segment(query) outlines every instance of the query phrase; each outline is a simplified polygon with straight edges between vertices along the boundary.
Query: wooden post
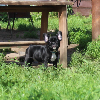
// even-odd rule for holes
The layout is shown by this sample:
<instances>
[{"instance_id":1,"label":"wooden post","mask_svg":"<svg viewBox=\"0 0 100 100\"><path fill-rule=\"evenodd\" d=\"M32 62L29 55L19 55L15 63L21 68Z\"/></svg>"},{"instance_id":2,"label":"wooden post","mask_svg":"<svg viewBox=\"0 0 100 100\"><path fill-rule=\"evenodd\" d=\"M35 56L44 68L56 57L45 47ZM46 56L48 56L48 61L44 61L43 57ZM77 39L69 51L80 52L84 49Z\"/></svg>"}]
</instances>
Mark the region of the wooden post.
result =
<instances>
[{"instance_id":1,"label":"wooden post","mask_svg":"<svg viewBox=\"0 0 100 100\"><path fill-rule=\"evenodd\" d=\"M47 33L48 23L48 16L49 12L43 11L45 12L42 12L41 25L40 38L40 40L43 40L43 33Z\"/></svg>"},{"instance_id":2,"label":"wooden post","mask_svg":"<svg viewBox=\"0 0 100 100\"><path fill-rule=\"evenodd\" d=\"M67 66L67 49L68 41L67 36L68 32L67 27L67 19L66 21L67 17L66 10L67 7L66 6L62 6L60 9L59 14L59 31L62 31L62 41L60 43L60 63L63 64L63 68L66 68Z\"/></svg>"},{"instance_id":3,"label":"wooden post","mask_svg":"<svg viewBox=\"0 0 100 100\"><path fill-rule=\"evenodd\" d=\"M100 0L92 0L92 40L97 39L100 34Z\"/></svg>"}]
</instances>

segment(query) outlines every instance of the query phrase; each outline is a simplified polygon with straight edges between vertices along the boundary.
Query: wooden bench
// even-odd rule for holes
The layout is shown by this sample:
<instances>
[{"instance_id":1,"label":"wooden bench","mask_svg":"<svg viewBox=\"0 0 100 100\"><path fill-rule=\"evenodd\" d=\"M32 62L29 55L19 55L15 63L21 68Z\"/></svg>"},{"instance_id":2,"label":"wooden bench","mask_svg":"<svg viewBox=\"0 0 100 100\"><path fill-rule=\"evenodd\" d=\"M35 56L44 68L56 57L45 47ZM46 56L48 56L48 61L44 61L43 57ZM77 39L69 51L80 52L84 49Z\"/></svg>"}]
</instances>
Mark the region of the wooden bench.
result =
<instances>
[{"instance_id":1,"label":"wooden bench","mask_svg":"<svg viewBox=\"0 0 100 100\"><path fill-rule=\"evenodd\" d=\"M61 1L53 0L48 1L50 0L0 0L0 4L13 5L11 6L0 6L0 12L42 12L41 24L40 39L41 40L43 40L43 33L46 33L47 32L48 24L48 13L53 11L54 12L59 12L59 31L62 31L62 40L60 44L60 61L62 65L63 63L63 68L66 68L67 66L67 50L68 40L67 36L68 32L67 27L67 15L66 11L67 9L66 5L71 5L74 3L70 1L67 1L63 0L65 1L59 0ZM37 5L35 6L13 6L15 5Z\"/></svg>"}]
</instances>

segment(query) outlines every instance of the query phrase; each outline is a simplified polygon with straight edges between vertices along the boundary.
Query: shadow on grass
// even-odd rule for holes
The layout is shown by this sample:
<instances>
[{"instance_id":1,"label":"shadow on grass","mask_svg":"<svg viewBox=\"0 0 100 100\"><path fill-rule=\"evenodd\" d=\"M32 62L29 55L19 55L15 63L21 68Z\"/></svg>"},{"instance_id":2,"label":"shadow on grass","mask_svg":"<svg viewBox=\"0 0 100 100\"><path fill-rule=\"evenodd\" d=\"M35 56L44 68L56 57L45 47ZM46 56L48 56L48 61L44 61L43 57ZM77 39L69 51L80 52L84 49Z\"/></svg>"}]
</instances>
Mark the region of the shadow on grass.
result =
<instances>
[{"instance_id":1,"label":"shadow on grass","mask_svg":"<svg viewBox=\"0 0 100 100\"><path fill-rule=\"evenodd\" d=\"M17 30L22 31L26 31L24 34L24 38L33 38L38 39L39 38L37 33L39 33L37 32L41 29L39 28L37 28L30 24L29 25L23 24L21 24L19 25Z\"/></svg>"},{"instance_id":2,"label":"shadow on grass","mask_svg":"<svg viewBox=\"0 0 100 100\"><path fill-rule=\"evenodd\" d=\"M35 31L40 29L38 28L37 28L30 24L28 25L24 24L20 24L19 23L18 28L17 30L22 31Z\"/></svg>"}]
</instances>

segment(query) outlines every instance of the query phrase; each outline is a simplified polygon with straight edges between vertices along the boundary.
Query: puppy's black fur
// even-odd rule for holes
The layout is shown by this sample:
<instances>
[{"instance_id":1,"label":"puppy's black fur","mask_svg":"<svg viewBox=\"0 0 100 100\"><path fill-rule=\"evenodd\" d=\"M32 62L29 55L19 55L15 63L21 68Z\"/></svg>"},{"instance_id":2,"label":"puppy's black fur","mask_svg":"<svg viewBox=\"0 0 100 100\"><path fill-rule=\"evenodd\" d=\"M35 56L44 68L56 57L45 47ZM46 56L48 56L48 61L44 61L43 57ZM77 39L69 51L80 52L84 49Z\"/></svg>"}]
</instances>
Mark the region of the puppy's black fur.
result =
<instances>
[{"instance_id":1,"label":"puppy's black fur","mask_svg":"<svg viewBox=\"0 0 100 100\"><path fill-rule=\"evenodd\" d=\"M24 62L25 66L31 66L32 62L36 60L36 61L41 62L45 63L44 64L44 67L47 67L48 65L48 63L52 62L54 67L57 67L58 57L58 49L60 46L60 42L62 39L62 32L60 31L57 32L59 33L55 36L52 36L49 34L44 33L43 35L45 40L46 44L45 46L34 45L30 45L26 50L25 57L25 61Z\"/></svg>"}]
</instances>

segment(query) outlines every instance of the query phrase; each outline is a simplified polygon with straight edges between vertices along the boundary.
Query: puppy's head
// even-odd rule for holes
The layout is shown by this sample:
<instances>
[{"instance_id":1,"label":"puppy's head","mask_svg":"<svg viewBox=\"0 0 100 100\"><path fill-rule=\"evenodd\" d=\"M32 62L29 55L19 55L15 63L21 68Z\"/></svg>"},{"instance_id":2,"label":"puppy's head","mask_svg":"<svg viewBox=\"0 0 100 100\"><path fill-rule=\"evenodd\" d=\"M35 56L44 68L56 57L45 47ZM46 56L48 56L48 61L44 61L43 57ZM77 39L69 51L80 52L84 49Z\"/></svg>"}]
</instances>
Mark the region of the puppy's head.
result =
<instances>
[{"instance_id":1,"label":"puppy's head","mask_svg":"<svg viewBox=\"0 0 100 100\"><path fill-rule=\"evenodd\" d=\"M45 34L47 33L42 34L44 35L45 42L46 42L49 49L49 50L54 51L54 50L58 50L59 46L60 46L60 42L62 39L62 32L61 31L57 31L59 32L55 35L57 36L51 36L51 34Z\"/></svg>"}]
</instances>

